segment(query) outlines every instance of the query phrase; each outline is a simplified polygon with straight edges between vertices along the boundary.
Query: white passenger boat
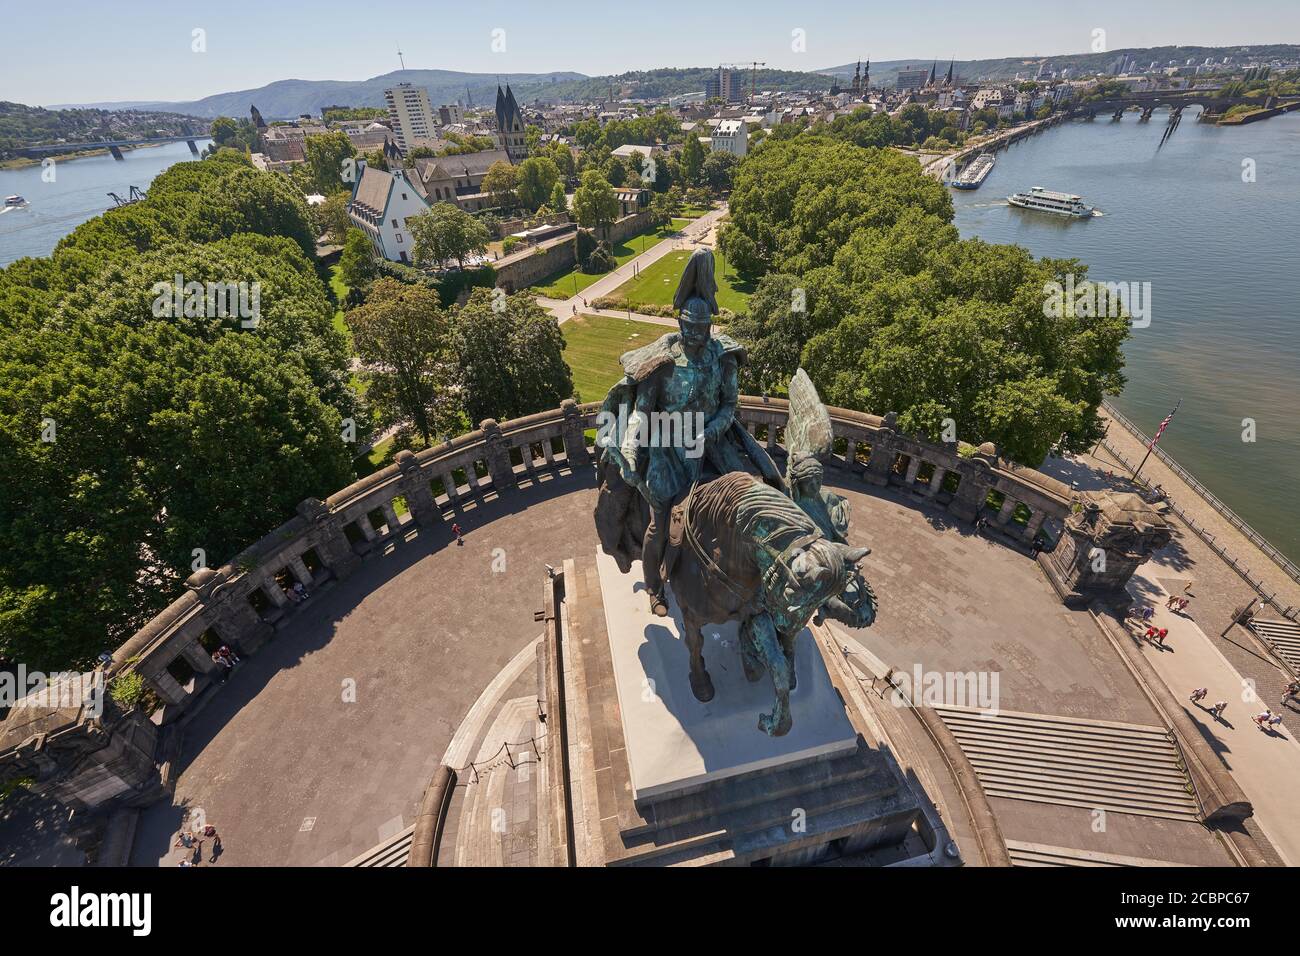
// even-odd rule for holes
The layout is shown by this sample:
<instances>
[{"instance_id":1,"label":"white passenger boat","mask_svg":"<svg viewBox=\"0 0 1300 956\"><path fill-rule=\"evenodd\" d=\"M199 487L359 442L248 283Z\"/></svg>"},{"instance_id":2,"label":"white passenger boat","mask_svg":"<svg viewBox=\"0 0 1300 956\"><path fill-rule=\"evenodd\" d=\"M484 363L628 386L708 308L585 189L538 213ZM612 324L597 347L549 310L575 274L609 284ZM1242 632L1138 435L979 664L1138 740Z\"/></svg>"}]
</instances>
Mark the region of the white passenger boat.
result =
<instances>
[{"instance_id":1,"label":"white passenger boat","mask_svg":"<svg viewBox=\"0 0 1300 956\"><path fill-rule=\"evenodd\" d=\"M1034 186L1027 192L1020 192L1008 197L1008 203L1018 207L1074 217L1091 217L1094 213L1093 208L1085 204L1080 196L1048 190L1040 186Z\"/></svg>"}]
</instances>

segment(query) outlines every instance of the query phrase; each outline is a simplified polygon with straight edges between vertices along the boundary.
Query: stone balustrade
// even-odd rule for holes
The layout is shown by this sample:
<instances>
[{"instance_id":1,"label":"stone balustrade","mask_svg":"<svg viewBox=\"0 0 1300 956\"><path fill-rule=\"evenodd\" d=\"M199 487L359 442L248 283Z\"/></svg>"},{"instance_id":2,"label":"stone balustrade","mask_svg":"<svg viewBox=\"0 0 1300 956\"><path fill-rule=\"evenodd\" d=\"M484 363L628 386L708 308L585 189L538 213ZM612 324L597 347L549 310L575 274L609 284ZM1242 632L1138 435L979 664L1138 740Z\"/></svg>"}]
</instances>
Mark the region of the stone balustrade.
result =
<instances>
[{"instance_id":1,"label":"stone balustrade","mask_svg":"<svg viewBox=\"0 0 1300 956\"><path fill-rule=\"evenodd\" d=\"M505 492L522 478L560 467L580 468L595 460L585 433L595 427L599 404L565 401L561 408L502 423L485 420L479 429L420 452L401 451L393 464L322 500L307 499L298 506L297 515L221 567L197 571L186 582L186 591L116 651L108 668L109 678L130 668L139 673L164 704L159 719L167 723L183 713L212 679L211 649L227 643L243 654L255 654L293 610L295 582L310 591L332 579L346 579L366 556L404 538L412 529L434 527L467 501ZM956 445L933 444L898 432L893 414L882 417L832 407L836 452L827 463L832 483L846 484L857 478L875 485L909 488L967 522L983 513L1015 539L1030 542L1046 517L1065 518L1071 510L1071 489L1043 474L999 459L990 443L967 455ZM745 427L771 449L777 449L789 410L786 400L742 397L738 416Z\"/></svg>"}]
</instances>

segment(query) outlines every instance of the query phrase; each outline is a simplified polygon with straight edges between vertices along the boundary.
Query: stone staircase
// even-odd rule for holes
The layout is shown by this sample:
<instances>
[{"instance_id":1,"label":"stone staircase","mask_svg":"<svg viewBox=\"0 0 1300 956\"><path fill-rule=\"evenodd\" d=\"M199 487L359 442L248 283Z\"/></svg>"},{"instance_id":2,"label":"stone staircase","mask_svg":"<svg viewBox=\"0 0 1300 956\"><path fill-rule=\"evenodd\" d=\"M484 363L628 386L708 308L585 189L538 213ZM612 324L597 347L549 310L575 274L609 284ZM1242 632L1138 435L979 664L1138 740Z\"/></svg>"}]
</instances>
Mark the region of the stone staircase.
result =
<instances>
[{"instance_id":1,"label":"stone staircase","mask_svg":"<svg viewBox=\"0 0 1300 956\"><path fill-rule=\"evenodd\" d=\"M970 759L988 796L1179 820L1200 821L1200 810L1177 747L1163 728L1113 722L1004 711L990 717L973 708L942 706L936 708Z\"/></svg>"},{"instance_id":2,"label":"stone staircase","mask_svg":"<svg viewBox=\"0 0 1300 956\"><path fill-rule=\"evenodd\" d=\"M346 864L347 867L406 867L415 826L413 824L391 838Z\"/></svg>"},{"instance_id":3,"label":"stone staircase","mask_svg":"<svg viewBox=\"0 0 1300 956\"><path fill-rule=\"evenodd\" d=\"M1008 840L1006 844L1013 865L1019 867L1183 867L1185 864L1076 849Z\"/></svg>"},{"instance_id":4,"label":"stone staircase","mask_svg":"<svg viewBox=\"0 0 1300 956\"><path fill-rule=\"evenodd\" d=\"M1277 652L1280 657L1296 671L1300 673L1300 624L1289 620L1275 620L1255 618L1250 621L1250 628Z\"/></svg>"}]
</instances>

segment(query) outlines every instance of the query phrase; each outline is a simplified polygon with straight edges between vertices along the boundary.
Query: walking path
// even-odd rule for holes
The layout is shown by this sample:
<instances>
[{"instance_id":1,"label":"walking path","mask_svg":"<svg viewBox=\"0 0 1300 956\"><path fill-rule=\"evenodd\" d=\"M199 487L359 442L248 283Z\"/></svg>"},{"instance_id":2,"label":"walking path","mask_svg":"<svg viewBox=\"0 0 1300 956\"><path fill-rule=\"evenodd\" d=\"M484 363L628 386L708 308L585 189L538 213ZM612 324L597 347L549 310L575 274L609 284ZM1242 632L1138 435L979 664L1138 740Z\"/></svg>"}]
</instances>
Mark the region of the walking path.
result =
<instances>
[{"instance_id":1,"label":"walking path","mask_svg":"<svg viewBox=\"0 0 1300 956\"><path fill-rule=\"evenodd\" d=\"M699 243L707 239L719 220L728 213L728 206L724 203L720 208L712 210L684 227L680 235L662 241L598 280L576 295L561 301L546 299L538 299L561 323L580 313L598 314L649 321L661 324L670 320L621 311L591 309L586 304L611 293L642 269L651 265L671 252L681 248L683 243Z\"/></svg>"},{"instance_id":2,"label":"walking path","mask_svg":"<svg viewBox=\"0 0 1300 956\"><path fill-rule=\"evenodd\" d=\"M1187 702L1182 706L1223 760L1255 808L1255 818L1288 865L1300 864L1300 815L1295 814L1294 795L1300 791L1300 743L1287 731L1264 732L1250 719L1267 707L1276 713L1281 708L1277 699L1259 700L1254 681L1243 678L1192 618L1165 608L1170 593L1159 579L1173 576L1186 577L1157 559L1145 563L1132 578L1129 589L1137 602L1155 607L1153 626L1169 629L1164 649L1144 640L1141 651L1177 698L1185 702L1193 689L1204 686L1210 693L1200 706ZM1223 720L1215 720L1207 710L1217 700L1229 701Z\"/></svg>"}]
</instances>

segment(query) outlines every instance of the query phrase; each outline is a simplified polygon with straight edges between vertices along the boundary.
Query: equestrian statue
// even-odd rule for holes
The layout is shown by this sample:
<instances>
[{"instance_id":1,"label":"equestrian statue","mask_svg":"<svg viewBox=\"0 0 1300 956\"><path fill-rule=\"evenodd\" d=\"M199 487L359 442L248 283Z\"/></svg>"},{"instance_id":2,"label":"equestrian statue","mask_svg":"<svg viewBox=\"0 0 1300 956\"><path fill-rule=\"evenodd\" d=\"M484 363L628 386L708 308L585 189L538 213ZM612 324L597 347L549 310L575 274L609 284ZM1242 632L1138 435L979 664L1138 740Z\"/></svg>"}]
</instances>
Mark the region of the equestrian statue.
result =
<instances>
[{"instance_id":1,"label":"equestrian statue","mask_svg":"<svg viewBox=\"0 0 1300 956\"><path fill-rule=\"evenodd\" d=\"M608 393L598 420L598 496L594 517L601 545L624 573L640 558L650 610L659 617L669 614L664 582L670 583L683 615L692 693L703 703L715 694L704 660L702 626L738 620L742 665L749 681L770 675L776 697L771 713L759 715L758 728L773 737L787 734L792 724L788 695L795 687L794 642L808 623L829 616L856 628L873 623L877 599L857 567L870 550L848 545L849 502L822 488L822 459L831 453L833 437L829 415L802 368L791 379L785 474L737 419L738 370L746 360L744 348L725 334L712 335L713 318L718 312L712 251L700 247L690 257L673 301L679 313L678 330L620 357L624 376Z\"/></svg>"}]
</instances>

